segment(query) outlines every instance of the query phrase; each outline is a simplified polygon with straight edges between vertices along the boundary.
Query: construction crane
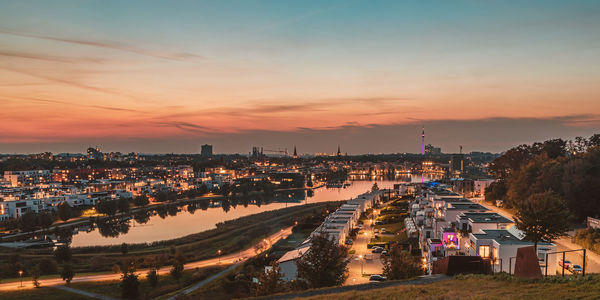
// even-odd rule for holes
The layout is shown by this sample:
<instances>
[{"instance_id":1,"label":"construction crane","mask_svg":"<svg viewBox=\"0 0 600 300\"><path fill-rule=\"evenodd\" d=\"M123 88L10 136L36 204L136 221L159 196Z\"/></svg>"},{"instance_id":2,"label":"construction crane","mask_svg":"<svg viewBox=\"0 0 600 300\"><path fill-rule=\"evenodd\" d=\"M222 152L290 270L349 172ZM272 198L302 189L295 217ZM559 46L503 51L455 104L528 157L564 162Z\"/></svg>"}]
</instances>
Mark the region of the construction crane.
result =
<instances>
[{"instance_id":1,"label":"construction crane","mask_svg":"<svg viewBox=\"0 0 600 300\"><path fill-rule=\"evenodd\" d=\"M274 150L264 149L264 152L270 153L274 153L286 156L288 156L288 152L286 147L284 150L283 150L279 148L277 149L279 150Z\"/></svg>"}]
</instances>

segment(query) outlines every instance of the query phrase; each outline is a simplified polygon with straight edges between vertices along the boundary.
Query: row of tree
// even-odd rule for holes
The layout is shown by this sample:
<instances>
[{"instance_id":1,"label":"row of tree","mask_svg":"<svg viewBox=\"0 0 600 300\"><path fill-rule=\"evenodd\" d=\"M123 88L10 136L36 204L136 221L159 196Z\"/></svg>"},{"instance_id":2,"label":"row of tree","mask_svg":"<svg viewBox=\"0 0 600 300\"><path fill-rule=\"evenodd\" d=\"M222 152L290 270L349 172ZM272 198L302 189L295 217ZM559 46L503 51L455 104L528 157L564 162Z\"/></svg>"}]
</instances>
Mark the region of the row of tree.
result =
<instances>
[{"instance_id":1,"label":"row of tree","mask_svg":"<svg viewBox=\"0 0 600 300\"><path fill-rule=\"evenodd\" d=\"M553 194L563 202L575 221L582 221L585 217L600 215L600 151L600 133L587 139L579 137L572 141L565 141L561 139L555 139L529 145L521 145L509 150L490 164L489 168L498 180L486 189L485 196L487 201L504 200L504 206L518 208L530 197L548 192Z\"/></svg>"}]
</instances>

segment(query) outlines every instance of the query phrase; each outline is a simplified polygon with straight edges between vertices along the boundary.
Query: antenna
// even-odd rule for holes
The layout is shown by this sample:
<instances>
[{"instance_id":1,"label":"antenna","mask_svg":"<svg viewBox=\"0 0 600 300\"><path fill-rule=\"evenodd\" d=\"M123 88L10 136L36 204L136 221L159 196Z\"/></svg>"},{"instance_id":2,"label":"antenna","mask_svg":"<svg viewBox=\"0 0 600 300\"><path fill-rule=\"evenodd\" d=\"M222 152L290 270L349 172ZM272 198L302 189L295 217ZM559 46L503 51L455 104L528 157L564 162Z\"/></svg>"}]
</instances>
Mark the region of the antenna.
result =
<instances>
[{"instance_id":1,"label":"antenna","mask_svg":"<svg viewBox=\"0 0 600 300\"><path fill-rule=\"evenodd\" d=\"M422 131L422 136L421 134L422 140L422 155L426 154L425 153L425 137L424 126L423 124Z\"/></svg>"}]
</instances>

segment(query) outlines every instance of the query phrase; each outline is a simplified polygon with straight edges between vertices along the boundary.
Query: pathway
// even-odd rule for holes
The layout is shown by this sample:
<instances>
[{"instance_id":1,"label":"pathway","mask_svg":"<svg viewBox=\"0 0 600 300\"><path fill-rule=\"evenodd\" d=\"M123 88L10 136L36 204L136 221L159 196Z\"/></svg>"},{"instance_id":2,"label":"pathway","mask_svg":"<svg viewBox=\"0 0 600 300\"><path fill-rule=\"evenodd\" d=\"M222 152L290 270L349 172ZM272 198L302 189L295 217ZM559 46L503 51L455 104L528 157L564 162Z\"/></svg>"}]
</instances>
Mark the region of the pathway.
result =
<instances>
[{"instance_id":1,"label":"pathway","mask_svg":"<svg viewBox=\"0 0 600 300\"><path fill-rule=\"evenodd\" d=\"M255 256L268 249L279 240L288 237L292 232L292 227L283 229L263 240L262 245L266 241L266 246L257 251L254 246L248 249L239 252L218 257L189 263L184 265L184 269L192 269L220 265L229 265L244 261L249 258ZM120 280L121 274L102 274L81 276L73 278L72 282L88 282L97 281ZM43 279L39 280L42 286L54 286L64 284L64 281L60 278L53 278L49 279ZM0 291L5 290L12 290L19 289L20 285L19 281L0 284ZM158 270L158 274L169 274L171 267L167 266ZM23 282L24 288L34 288L32 281L28 280ZM136 272L139 275L144 276L150 269L143 269Z\"/></svg>"},{"instance_id":2,"label":"pathway","mask_svg":"<svg viewBox=\"0 0 600 300\"><path fill-rule=\"evenodd\" d=\"M239 266L239 262L230 266L224 270L216 274L211 276L206 279L187 288L181 292L174 295L168 298L167 300L173 300L177 298L178 296L183 295L187 295L194 291L198 289L229 272L238 266Z\"/></svg>"},{"instance_id":3,"label":"pathway","mask_svg":"<svg viewBox=\"0 0 600 300\"><path fill-rule=\"evenodd\" d=\"M115 300L117 299L106 296L93 293L65 286L59 286L61 285L57 286L53 286L53 288L64 290L69 292L78 294L92 298L104 300Z\"/></svg>"}]
</instances>

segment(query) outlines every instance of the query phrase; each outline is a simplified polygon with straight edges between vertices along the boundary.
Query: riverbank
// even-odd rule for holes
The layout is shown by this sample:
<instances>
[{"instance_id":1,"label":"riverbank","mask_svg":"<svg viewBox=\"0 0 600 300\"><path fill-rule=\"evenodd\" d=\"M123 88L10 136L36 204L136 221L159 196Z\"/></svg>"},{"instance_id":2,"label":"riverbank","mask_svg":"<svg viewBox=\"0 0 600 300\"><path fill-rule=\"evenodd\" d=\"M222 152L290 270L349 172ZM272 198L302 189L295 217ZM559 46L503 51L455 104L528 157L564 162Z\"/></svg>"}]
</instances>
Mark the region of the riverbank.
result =
<instances>
[{"instance_id":1,"label":"riverbank","mask_svg":"<svg viewBox=\"0 0 600 300\"><path fill-rule=\"evenodd\" d=\"M37 230L29 232L17 232L0 234L0 242L4 242L21 241L38 236L42 236L55 233L59 230L65 230L75 231L79 228L87 226L91 226L95 223L101 222L107 220L129 218L133 215L137 214L165 208L173 205L180 206L204 202L209 204L226 199L237 200L255 197L262 197L266 194L262 191L252 191L247 195L237 194L226 197L222 195L212 194L210 193L201 197L189 198L166 202L155 202L141 207L133 206L128 212L119 212L111 215L97 214L92 216L88 216L73 218L66 221L57 221L47 228ZM324 185L314 187L290 188L273 190L274 194L299 191L316 190Z\"/></svg>"},{"instance_id":2,"label":"riverbank","mask_svg":"<svg viewBox=\"0 0 600 300\"><path fill-rule=\"evenodd\" d=\"M303 205L259 213L218 224L217 228L175 239L145 244L132 244L127 246L127 253L123 253L122 245L73 248L72 263L77 273L96 271L110 271L123 260L129 258L134 258L140 267L150 267L153 261L160 260L170 263L178 252L185 257L186 261L195 261L217 257L220 249L223 256L260 243L267 236L302 221L304 217L312 215L323 215L341 205L341 201L332 201ZM0 260L8 262L12 260L13 270L19 263L26 270L39 263L44 259L49 260L54 260L54 254L49 250L24 250L4 249L0 254ZM11 277L16 276L16 270L13 275L3 277Z\"/></svg>"}]
</instances>

